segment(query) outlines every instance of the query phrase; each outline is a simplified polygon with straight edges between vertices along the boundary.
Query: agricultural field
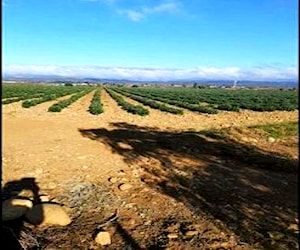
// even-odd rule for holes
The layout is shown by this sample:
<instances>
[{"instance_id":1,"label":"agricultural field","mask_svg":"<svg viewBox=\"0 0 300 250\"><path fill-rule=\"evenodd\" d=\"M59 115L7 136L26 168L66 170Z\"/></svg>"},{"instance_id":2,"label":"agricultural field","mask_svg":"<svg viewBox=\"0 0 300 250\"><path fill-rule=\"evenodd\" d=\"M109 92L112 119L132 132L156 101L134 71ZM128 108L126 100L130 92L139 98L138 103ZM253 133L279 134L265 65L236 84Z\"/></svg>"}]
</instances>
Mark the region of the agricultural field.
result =
<instances>
[{"instance_id":1,"label":"agricultural field","mask_svg":"<svg viewBox=\"0 0 300 250\"><path fill-rule=\"evenodd\" d=\"M193 110L205 113L217 113L217 110L239 111L241 109L246 109L256 111L265 111L284 110L291 111L298 108L298 92L295 90L285 90L285 91L278 89L251 90L247 89L223 89L219 88L213 89L207 88L203 89L187 88L180 88L117 88L117 90L124 92L171 104L177 106ZM207 108L207 112L203 108L205 107Z\"/></svg>"},{"instance_id":2,"label":"agricultural field","mask_svg":"<svg viewBox=\"0 0 300 250\"><path fill-rule=\"evenodd\" d=\"M93 242L93 235L100 227L111 235L111 244L105 249L298 249L298 114L298 91L287 89L226 89L158 87L88 86L4 84L2 90L2 181L3 200L13 195L26 196L32 194L22 189L12 190L8 188L12 183L22 184L23 178L31 178L38 187L38 193L65 206L72 220L71 224L65 227L32 227L23 221L19 242L26 246L52 249L101 249ZM106 224L107 218L116 218ZM8 222L7 227L15 227Z\"/></svg>"}]
</instances>

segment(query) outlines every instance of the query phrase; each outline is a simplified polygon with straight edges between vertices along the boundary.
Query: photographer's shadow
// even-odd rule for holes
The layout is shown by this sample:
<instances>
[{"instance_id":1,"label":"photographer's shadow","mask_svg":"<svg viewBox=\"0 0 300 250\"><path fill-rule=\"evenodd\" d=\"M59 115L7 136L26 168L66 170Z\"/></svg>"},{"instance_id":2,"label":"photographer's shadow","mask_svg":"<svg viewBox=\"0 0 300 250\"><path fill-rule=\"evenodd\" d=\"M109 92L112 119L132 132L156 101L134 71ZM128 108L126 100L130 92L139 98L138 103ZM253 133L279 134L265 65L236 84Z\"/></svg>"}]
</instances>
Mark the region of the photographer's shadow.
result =
<instances>
[{"instance_id":1,"label":"photographer's shadow","mask_svg":"<svg viewBox=\"0 0 300 250\"><path fill-rule=\"evenodd\" d=\"M3 186L2 191L2 245L9 246L9 249L24 249L24 243L21 239L21 232L25 229L24 225L24 221L26 221L25 213L35 205L41 203L39 192L41 191L34 178L30 177L28 178L24 178L8 182ZM37 211L39 217L41 222L43 219L43 212L41 208L40 211Z\"/></svg>"}]
</instances>

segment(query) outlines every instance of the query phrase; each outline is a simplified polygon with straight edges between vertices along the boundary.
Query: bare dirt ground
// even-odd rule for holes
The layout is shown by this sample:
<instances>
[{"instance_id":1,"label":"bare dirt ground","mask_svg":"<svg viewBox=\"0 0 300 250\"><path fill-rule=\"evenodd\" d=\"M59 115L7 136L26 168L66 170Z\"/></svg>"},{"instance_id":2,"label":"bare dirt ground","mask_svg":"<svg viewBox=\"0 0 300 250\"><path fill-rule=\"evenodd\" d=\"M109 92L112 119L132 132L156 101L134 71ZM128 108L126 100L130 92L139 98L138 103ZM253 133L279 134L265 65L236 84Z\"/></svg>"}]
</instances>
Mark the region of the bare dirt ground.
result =
<instances>
[{"instance_id":1,"label":"bare dirt ground","mask_svg":"<svg viewBox=\"0 0 300 250\"><path fill-rule=\"evenodd\" d=\"M215 115L208 115L185 111L183 117L150 109L150 115L142 117L124 112L103 90L102 97L105 112L97 117L86 112L93 94L92 92L58 114L47 112L47 108L56 101L41 104L29 109L22 108L20 103L2 105L2 188L6 183L32 177L38 185L40 194L46 194L71 207L70 212L74 217L74 223L64 228L30 229L44 249L104 249L93 241L93 236L101 223L118 209L117 219L101 229L110 232L112 236L112 244L105 249L298 249L298 221L297 190L298 138L292 137L270 142L263 133L245 128L244 126L298 120L298 111L289 112L279 111L262 113L249 111L233 112L225 112ZM208 133L207 130L227 128L226 134ZM121 191L118 186L124 182L132 186L127 190Z\"/></svg>"}]
</instances>

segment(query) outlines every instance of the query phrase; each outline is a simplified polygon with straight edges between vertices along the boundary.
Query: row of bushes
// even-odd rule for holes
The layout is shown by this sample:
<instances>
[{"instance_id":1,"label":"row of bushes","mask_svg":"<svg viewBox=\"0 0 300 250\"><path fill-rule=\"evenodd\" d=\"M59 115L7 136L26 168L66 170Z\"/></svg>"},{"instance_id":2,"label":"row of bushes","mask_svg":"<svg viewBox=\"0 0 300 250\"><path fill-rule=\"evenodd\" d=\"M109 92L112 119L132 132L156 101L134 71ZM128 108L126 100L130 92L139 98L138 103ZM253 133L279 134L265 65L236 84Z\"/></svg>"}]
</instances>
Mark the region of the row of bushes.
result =
<instances>
[{"instance_id":1,"label":"row of bushes","mask_svg":"<svg viewBox=\"0 0 300 250\"><path fill-rule=\"evenodd\" d=\"M164 103L160 103L151 99L132 94L125 91L120 90L122 89L115 89L117 88L113 89L117 92L122 94L145 105L150 107L154 109L158 109L158 110L170 113L183 115L183 111L184 110L175 108L165 105Z\"/></svg>"},{"instance_id":2,"label":"row of bushes","mask_svg":"<svg viewBox=\"0 0 300 250\"><path fill-rule=\"evenodd\" d=\"M48 91L49 87L49 86L33 84L29 85L30 84L3 84L2 87L2 93L1 98L4 99L20 97L24 97L35 96L33 95L44 93L44 91Z\"/></svg>"},{"instance_id":3,"label":"row of bushes","mask_svg":"<svg viewBox=\"0 0 300 250\"><path fill-rule=\"evenodd\" d=\"M122 109L123 109L130 113L137 114L143 116L148 115L149 113L149 111L141 106L142 105L136 105L136 106L129 103L124 100L121 95L116 94L113 90L106 88L106 90L111 97L118 103L118 105L122 107Z\"/></svg>"},{"instance_id":4,"label":"row of bushes","mask_svg":"<svg viewBox=\"0 0 300 250\"><path fill-rule=\"evenodd\" d=\"M129 88L130 92L136 94L143 94L151 95L153 99L156 98L161 98L169 100L180 101L184 103L194 104L198 104L203 102L208 103L210 107L215 108L220 110L237 111L240 109L245 109L257 111L264 111L285 110L290 111L298 109L298 91L291 91L275 89L235 89L209 88L205 89L185 88L160 88L150 87L144 88Z\"/></svg>"},{"instance_id":5,"label":"row of bushes","mask_svg":"<svg viewBox=\"0 0 300 250\"><path fill-rule=\"evenodd\" d=\"M37 93L39 94L27 95L29 94L17 97L13 97L2 100L2 104L10 104L15 102L19 102L20 101L29 99L38 98L44 95L41 93Z\"/></svg>"},{"instance_id":6,"label":"row of bushes","mask_svg":"<svg viewBox=\"0 0 300 250\"><path fill-rule=\"evenodd\" d=\"M135 91L130 91L126 90L127 93L134 93L134 94L139 96L148 98L150 99L159 101L164 102L168 104L183 108L193 111L195 111L203 113L213 114L217 114L218 112L217 110L211 107L198 105L199 104L193 104L181 101L178 101L170 99L159 97L157 97L153 95L145 93L139 93ZM125 91L123 88L122 90L125 92Z\"/></svg>"},{"instance_id":7,"label":"row of bushes","mask_svg":"<svg viewBox=\"0 0 300 250\"><path fill-rule=\"evenodd\" d=\"M240 109L240 107L236 104L227 103L223 104L217 105L217 109L221 110L230 111L234 111L238 112Z\"/></svg>"},{"instance_id":8,"label":"row of bushes","mask_svg":"<svg viewBox=\"0 0 300 250\"><path fill-rule=\"evenodd\" d=\"M23 101L22 106L28 108L39 104L45 102L53 100L60 97L73 94L85 90L86 88L85 86L67 87L62 85L56 86L57 85L37 84L4 84L2 87L2 104L8 104L16 102Z\"/></svg>"},{"instance_id":9,"label":"row of bushes","mask_svg":"<svg viewBox=\"0 0 300 250\"><path fill-rule=\"evenodd\" d=\"M99 89L97 89L92 99L88 110L91 114L95 115L99 115L99 114L103 113L104 109L103 111L103 106L101 102L101 88Z\"/></svg>"},{"instance_id":10,"label":"row of bushes","mask_svg":"<svg viewBox=\"0 0 300 250\"><path fill-rule=\"evenodd\" d=\"M59 97L58 96L54 94L49 94L51 95L46 95L40 98L30 99L31 100L26 100L23 102L22 103L22 107L25 108L29 108L33 106L35 106L44 102L45 102L49 101L54 100Z\"/></svg>"},{"instance_id":11,"label":"row of bushes","mask_svg":"<svg viewBox=\"0 0 300 250\"><path fill-rule=\"evenodd\" d=\"M50 86L49 89L45 88L44 90L45 90L42 97L40 98L34 98L29 100L25 100L22 104L22 107L27 108L31 108L29 107L35 106L42 103L54 100L58 98L72 94L81 92L83 91L82 88L58 87L56 87Z\"/></svg>"},{"instance_id":12,"label":"row of bushes","mask_svg":"<svg viewBox=\"0 0 300 250\"><path fill-rule=\"evenodd\" d=\"M60 111L70 105L76 101L80 98L92 91L92 89L90 89L86 91L82 91L71 96L70 98L62 100L54 104L48 108L48 112L62 112Z\"/></svg>"}]
</instances>

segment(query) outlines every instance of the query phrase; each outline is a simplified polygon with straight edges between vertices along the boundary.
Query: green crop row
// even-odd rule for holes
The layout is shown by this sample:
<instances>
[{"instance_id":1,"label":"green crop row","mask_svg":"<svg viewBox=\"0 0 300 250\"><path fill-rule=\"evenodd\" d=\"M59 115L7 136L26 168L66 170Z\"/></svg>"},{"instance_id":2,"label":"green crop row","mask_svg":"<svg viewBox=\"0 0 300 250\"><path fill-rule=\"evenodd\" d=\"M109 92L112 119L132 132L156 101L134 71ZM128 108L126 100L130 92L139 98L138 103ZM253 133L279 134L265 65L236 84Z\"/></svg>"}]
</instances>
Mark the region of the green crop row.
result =
<instances>
[{"instance_id":1,"label":"green crop row","mask_svg":"<svg viewBox=\"0 0 300 250\"><path fill-rule=\"evenodd\" d=\"M82 91L78 93L76 93L69 98L67 99L62 100L54 104L48 108L48 112L59 112L63 110L65 108L69 106L73 103L75 102L80 98L84 96L88 93L92 91L94 89L87 89L89 90Z\"/></svg>"},{"instance_id":2,"label":"green crop row","mask_svg":"<svg viewBox=\"0 0 300 250\"><path fill-rule=\"evenodd\" d=\"M45 88L44 89L44 95L40 98L36 98L31 100L27 100L22 103L22 107L27 108L41 104L41 103L51 101L61 97L73 94L82 92L83 91L87 91L86 87L79 86L77 87L56 86L55 86L49 86ZM37 90L42 90L39 88L37 85ZM87 89L90 91L93 89Z\"/></svg>"},{"instance_id":3,"label":"green crop row","mask_svg":"<svg viewBox=\"0 0 300 250\"><path fill-rule=\"evenodd\" d=\"M114 92L115 91L130 98L139 102L154 109L158 109L158 110L170 113L183 115L183 111L184 110L175 108L165 105L164 103L160 103L154 100L140 96L132 94L128 92L122 90L118 88L114 88Z\"/></svg>"},{"instance_id":4,"label":"green crop row","mask_svg":"<svg viewBox=\"0 0 300 250\"><path fill-rule=\"evenodd\" d=\"M232 111L237 111L237 113L240 109L240 108L237 104L231 103L223 103L225 104L221 104L217 105L217 109L221 110Z\"/></svg>"},{"instance_id":5,"label":"green crop row","mask_svg":"<svg viewBox=\"0 0 300 250\"><path fill-rule=\"evenodd\" d=\"M44 95L42 93L38 93L36 94L30 94L17 97L13 97L2 100L2 104L10 104L15 102L19 102L20 101L29 99L38 98Z\"/></svg>"},{"instance_id":6,"label":"green crop row","mask_svg":"<svg viewBox=\"0 0 300 250\"><path fill-rule=\"evenodd\" d=\"M67 107L76 101L80 98L92 91L94 89L90 89L88 90L82 91L78 93L73 94L70 98L62 100L54 104L48 108L48 112L61 112L61 110Z\"/></svg>"},{"instance_id":7,"label":"green crop row","mask_svg":"<svg viewBox=\"0 0 300 250\"><path fill-rule=\"evenodd\" d=\"M56 94L63 93L67 92L71 94L80 91L82 88L82 86L74 87L68 87L61 85L58 86L37 84L4 84L2 87L2 100L4 99L22 97L30 97L34 98L37 94L44 95Z\"/></svg>"},{"instance_id":8,"label":"green crop row","mask_svg":"<svg viewBox=\"0 0 300 250\"><path fill-rule=\"evenodd\" d=\"M188 109L188 104L198 105L202 103L206 103L208 107L221 110L238 111L240 108L257 111L262 111L285 110L290 111L298 109L298 92L290 89L232 89L212 88L198 89L192 88L170 87L167 88L147 87L148 88L141 87L137 88L125 88L131 93L149 97L158 100L164 101L170 104L183 103Z\"/></svg>"},{"instance_id":9,"label":"green crop row","mask_svg":"<svg viewBox=\"0 0 300 250\"><path fill-rule=\"evenodd\" d=\"M2 101L3 99L18 98L23 98L22 100L26 99L25 97L33 96L39 93L44 93L45 91L49 91L49 86L42 85L24 84L3 84L2 87Z\"/></svg>"},{"instance_id":10,"label":"green crop row","mask_svg":"<svg viewBox=\"0 0 300 250\"><path fill-rule=\"evenodd\" d=\"M54 94L49 94L51 95L46 95L40 98L30 99L31 100L26 100L23 102L22 103L22 107L25 108L29 108L48 101L55 100L58 96Z\"/></svg>"},{"instance_id":11,"label":"green crop row","mask_svg":"<svg viewBox=\"0 0 300 250\"><path fill-rule=\"evenodd\" d=\"M68 90L67 92L63 92L54 94L49 94L45 95L40 98L30 99L32 100L27 100L22 103L22 107L27 108L31 108L29 107L35 106L42 103L54 100L61 97L71 94Z\"/></svg>"},{"instance_id":12,"label":"green crop row","mask_svg":"<svg viewBox=\"0 0 300 250\"><path fill-rule=\"evenodd\" d=\"M89 112L94 115L98 115L102 113L103 113L103 106L101 102L101 88L100 88L96 90L94 95L91 101L89 108Z\"/></svg>"},{"instance_id":13,"label":"green crop row","mask_svg":"<svg viewBox=\"0 0 300 250\"><path fill-rule=\"evenodd\" d=\"M61 85L55 86L57 85L39 84L2 84L2 104L8 104L25 100L22 104L23 107L29 107L37 105L43 102L50 101L63 96L72 94L86 89L86 86L66 87L68 86Z\"/></svg>"},{"instance_id":14,"label":"green crop row","mask_svg":"<svg viewBox=\"0 0 300 250\"><path fill-rule=\"evenodd\" d=\"M298 109L298 92L291 89L254 89L238 88L234 89L214 88L203 88L163 87L118 87L116 88L111 88L128 97L150 107L164 111L179 114L183 111L180 108L188 109L192 111L215 114L219 110L238 111L241 109L245 109L257 111L266 111L281 110L292 111ZM56 86L51 84L5 84L2 85L2 104L7 104L22 101L22 106L26 108L37 105L44 102L54 100L60 97L77 93L89 89L95 89L94 87L80 86L68 86L60 85ZM94 108L91 107L90 112L95 112L91 110L101 110L100 105L95 100ZM96 113L101 111L95 111Z\"/></svg>"},{"instance_id":15,"label":"green crop row","mask_svg":"<svg viewBox=\"0 0 300 250\"><path fill-rule=\"evenodd\" d=\"M141 93L132 89L129 90L129 89L122 88L123 92L132 93L133 93L138 96L150 99L155 100L162 102L179 107L187 109L193 111L195 111L203 113L213 114L217 114L218 112L217 110L211 107L206 106L202 106L198 104L194 104L181 101L174 100L161 97L157 97L157 96L146 93Z\"/></svg>"},{"instance_id":16,"label":"green crop row","mask_svg":"<svg viewBox=\"0 0 300 250\"><path fill-rule=\"evenodd\" d=\"M130 113L137 114L143 116L148 115L149 113L149 111L141 106L140 105L136 105L136 106L129 103L124 100L123 97L117 94L112 90L108 88L105 88L105 89L108 93L118 104L120 106L125 110Z\"/></svg>"}]
</instances>

